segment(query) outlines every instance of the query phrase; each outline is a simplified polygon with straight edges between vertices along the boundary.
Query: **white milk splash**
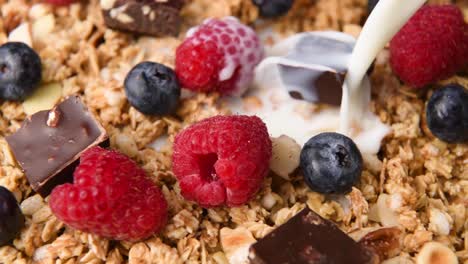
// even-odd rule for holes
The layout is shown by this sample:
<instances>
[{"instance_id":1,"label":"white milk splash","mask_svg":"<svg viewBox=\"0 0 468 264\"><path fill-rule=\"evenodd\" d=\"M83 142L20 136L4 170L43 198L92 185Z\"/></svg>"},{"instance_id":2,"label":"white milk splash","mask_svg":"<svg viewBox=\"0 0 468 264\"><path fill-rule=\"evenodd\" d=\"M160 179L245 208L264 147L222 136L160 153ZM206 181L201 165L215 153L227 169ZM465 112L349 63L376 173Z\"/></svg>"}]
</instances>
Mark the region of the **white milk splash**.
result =
<instances>
[{"instance_id":1,"label":"white milk splash","mask_svg":"<svg viewBox=\"0 0 468 264\"><path fill-rule=\"evenodd\" d=\"M380 0L368 18L360 34L353 51L348 66L348 72L343 87L343 94L340 113L340 132L349 136L354 137L367 125L361 123L361 120L367 120L371 114L368 108L368 100L370 93L367 88L362 82L366 73L376 56L411 17L427 0Z\"/></svg>"},{"instance_id":2,"label":"white milk splash","mask_svg":"<svg viewBox=\"0 0 468 264\"><path fill-rule=\"evenodd\" d=\"M243 98L226 98L225 101L234 113L260 116L266 124L272 137L286 135L293 138L301 145L305 144L311 137L322 132L339 132L347 135L355 141L362 153L374 154L378 152L382 139L389 133L390 128L381 122L378 117L369 110L370 94L370 83L365 74L378 53L419 8L423 5L426 0L381 0L367 20L357 42L354 38L343 33L330 31L299 33L276 44L269 51L269 56L257 66L255 74L255 81L252 87ZM308 77L298 75L293 78L310 78L321 72L340 72L347 71L342 97L341 108L333 107L317 110L312 103L302 100L292 99L288 92L291 88L286 77L281 75L280 66L298 67L309 70ZM316 95L309 89L309 93L304 93L304 98L313 101Z\"/></svg>"}]
</instances>

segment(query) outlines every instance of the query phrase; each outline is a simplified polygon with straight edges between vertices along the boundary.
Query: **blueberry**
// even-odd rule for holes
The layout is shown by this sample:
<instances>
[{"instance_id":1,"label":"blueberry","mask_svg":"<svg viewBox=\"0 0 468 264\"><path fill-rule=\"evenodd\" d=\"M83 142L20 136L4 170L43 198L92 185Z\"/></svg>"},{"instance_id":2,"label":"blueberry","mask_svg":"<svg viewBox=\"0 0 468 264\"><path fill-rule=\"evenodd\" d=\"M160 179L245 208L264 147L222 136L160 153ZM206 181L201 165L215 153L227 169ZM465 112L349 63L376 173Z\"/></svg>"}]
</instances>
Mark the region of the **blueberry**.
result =
<instances>
[{"instance_id":1,"label":"blueberry","mask_svg":"<svg viewBox=\"0 0 468 264\"><path fill-rule=\"evenodd\" d=\"M368 3L368 13L370 14L378 3L380 1L378 0L369 0Z\"/></svg>"},{"instance_id":2,"label":"blueberry","mask_svg":"<svg viewBox=\"0 0 468 264\"><path fill-rule=\"evenodd\" d=\"M36 52L24 43L16 42L9 42L0 46L0 98L7 100L12 100L16 101L25 99L25 97L32 93L35 88L37 87L41 80L41 62L40 58Z\"/></svg>"},{"instance_id":3,"label":"blueberry","mask_svg":"<svg viewBox=\"0 0 468 264\"><path fill-rule=\"evenodd\" d=\"M468 141L468 91L462 86L455 84L451 84L435 91L430 98L427 104L426 115L427 124L432 133L438 138L449 143L460 143Z\"/></svg>"},{"instance_id":4,"label":"blueberry","mask_svg":"<svg viewBox=\"0 0 468 264\"><path fill-rule=\"evenodd\" d=\"M336 133L322 133L311 138L304 146L300 155L300 165L306 182L310 188L314 191L325 194L343 194L349 192L354 184L359 180L361 175L363 162L361 154L355 143L349 138L343 135Z\"/></svg>"},{"instance_id":5,"label":"blueberry","mask_svg":"<svg viewBox=\"0 0 468 264\"><path fill-rule=\"evenodd\" d=\"M262 17L271 18L281 16L286 14L291 8L294 2L294 0L252 0L254 5L255 5L259 8L260 14Z\"/></svg>"},{"instance_id":6,"label":"blueberry","mask_svg":"<svg viewBox=\"0 0 468 264\"><path fill-rule=\"evenodd\" d=\"M142 62L135 66L128 74L124 83L126 95L131 105L144 114L153 115L165 115L174 113L178 105L181 91L180 90L180 86L173 70L161 64L150 62Z\"/></svg>"},{"instance_id":7,"label":"blueberry","mask_svg":"<svg viewBox=\"0 0 468 264\"><path fill-rule=\"evenodd\" d=\"M1 186L0 187L0 247L6 244L16 237L19 232L24 225L24 217L13 194L7 189Z\"/></svg>"}]
</instances>

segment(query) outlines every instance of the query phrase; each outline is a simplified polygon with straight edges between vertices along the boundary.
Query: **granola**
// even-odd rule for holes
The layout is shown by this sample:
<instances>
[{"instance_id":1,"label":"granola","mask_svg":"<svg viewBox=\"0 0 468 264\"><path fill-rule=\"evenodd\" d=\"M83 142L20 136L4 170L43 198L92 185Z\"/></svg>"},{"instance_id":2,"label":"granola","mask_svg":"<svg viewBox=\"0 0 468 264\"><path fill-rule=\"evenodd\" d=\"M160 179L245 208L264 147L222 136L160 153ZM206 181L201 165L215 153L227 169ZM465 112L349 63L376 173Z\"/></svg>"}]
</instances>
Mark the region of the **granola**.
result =
<instances>
[{"instance_id":1,"label":"granola","mask_svg":"<svg viewBox=\"0 0 468 264\"><path fill-rule=\"evenodd\" d=\"M424 117L425 96L402 85L392 73L388 61L388 50L379 53L372 76L372 109L383 122L392 126L392 133L383 141L380 155L364 157L365 167L360 184L346 197L331 198L309 191L297 172L285 171L281 177L271 174L265 181L261 190L251 202L241 207L205 209L183 199L171 168L172 143L176 134L187 125L207 117L230 112L219 101L218 94L198 94L192 97L184 97L175 117L151 117L142 115L126 101L123 89L123 79L132 66L143 60L157 61L172 66L174 62L174 51L187 29L208 17L236 16L262 30L271 26L274 32L266 39L272 43L279 39L300 31L331 29L358 35L366 14L366 0L297 0L289 14L277 20L253 24L259 13L249 0L193 0L182 9L183 24L179 37L136 37L106 28L97 0L54 8L37 1L0 0L0 44L5 43L9 37L31 43L43 61L43 80L46 85L60 86L62 99L71 94L79 94L91 111L95 113L110 135L111 147L118 149L140 163L156 183L160 185L169 205L169 222L161 234L137 243L110 241L69 228L55 218L47 204L47 200L33 193L23 173L15 163L4 138L17 130L30 111L43 106L6 102L0 103L0 184L14 193L26 218L26 225L12 245L0 247L0 263L210 263L223 264L242 259L246 246L263 237L307 206L325 218L335 221L346 233L385 226L398 226L401 231L401 253L383 256L392 258L385 263L421 263L433 250L450 255L446 258L453 260L452 251L461 263L468 263L468 146L464 144L448 144L437 139L429 132ZM468 85L467 75L460 75L445 81ZM461 7L468 22L468 1L456 0L456 4ZM449 3L455 1L435 0L431 3Z\"/></svg>"}]
</instances>

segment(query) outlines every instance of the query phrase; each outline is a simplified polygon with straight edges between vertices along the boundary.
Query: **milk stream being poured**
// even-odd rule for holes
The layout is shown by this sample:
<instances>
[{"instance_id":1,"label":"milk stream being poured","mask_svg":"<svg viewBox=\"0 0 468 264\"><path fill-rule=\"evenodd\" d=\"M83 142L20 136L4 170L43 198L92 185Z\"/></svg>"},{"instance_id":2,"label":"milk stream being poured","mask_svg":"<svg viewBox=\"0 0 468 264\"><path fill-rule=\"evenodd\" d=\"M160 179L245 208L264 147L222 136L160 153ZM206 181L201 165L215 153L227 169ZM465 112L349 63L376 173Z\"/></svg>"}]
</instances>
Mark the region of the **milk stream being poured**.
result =
<instances>
[{"instance_id":1,"label":"milk stream being poured","mask_svg":"<svg viewBox=\"0 0 468 264\"><path fill-rule=\"evenodd\" d=\"M348 70L343 87L343 93L340 114L340 127L339 132L352 137L362 128L358 122L370 114L366 101L368 100L370 91L362 87L362 82L368 69L377 55L410 18L427 0L380 0L368 18L360 34L352 53L348 66Z\"/></svg>"},{"instance_id":2,"label":"milk stream being poured","mask_svg":"<svg viewBox=\"0 0 468 264\"><path fill-rule=\"evenodd\" d=\"M277 43L267 51L267 57L255 68L255 79L252 86L243 97L227 97L222 100L234 114L256 115L262 119L272 137L289 136L302 146L312 137L322 132L339 132L347 135L353 139L363 154L376 154L380 148L381 140L390 132L390 128L381 122L369 109L371 83L365 74L378 53L419 8L423 5L426 0L380 0L364 26L357 42L352 36L339 32L331 31L299 33ZM307 101L316 101L318 92L311 90L310 83L317 81L317 76L324 72L337 76L341 73L347 72L342 90L341 107L335 106L317 109L317 105ZM280 39L271 28L259 33L265 39ZM301 90L304 100L298 100L291 97L290 90ZM188 32L188 36L193 33L194 29Z\"/></svg>"},{"instance_id":3,"label":"milk stream being poured","mask_svg":"<svg viewBox=\"0 0 468 264\"><path fill-rule=\"evenodd\" d=\"M362 153L374 154L378 152L382 139L390 132L390 128L381 122L377 116L371 112L369 108L371 84L365 74L377 55L390 40L418 9L424 4L427 0L381 0L367 20L357 41L345 34L338 32L311 32L299 33L276 44L269 52L269 56L262 61L256 69L254 86L247 93L247 97L256 98L252 107L252 102L246 103L246 99L232 98L226 99L228 105L234 113L260 116L266 124L270 133L274 137L285 135L290 136L302 145L311 137L321 132L330 132L337 131L347 135L355 141ZM347 71L341 102L341 107L330 107L317 111L312 109L306 101L293 99L288 93L291 87L290 79L300 79L291 85L307 84L318 71L342 72ZM301 68L303 74L286 75L282 70L285 66L291 68ZM303 93L304 97L314 98L313 91L311 94ZM303 73L309 69L308 75Z\"/></svg>"}]
</instances>

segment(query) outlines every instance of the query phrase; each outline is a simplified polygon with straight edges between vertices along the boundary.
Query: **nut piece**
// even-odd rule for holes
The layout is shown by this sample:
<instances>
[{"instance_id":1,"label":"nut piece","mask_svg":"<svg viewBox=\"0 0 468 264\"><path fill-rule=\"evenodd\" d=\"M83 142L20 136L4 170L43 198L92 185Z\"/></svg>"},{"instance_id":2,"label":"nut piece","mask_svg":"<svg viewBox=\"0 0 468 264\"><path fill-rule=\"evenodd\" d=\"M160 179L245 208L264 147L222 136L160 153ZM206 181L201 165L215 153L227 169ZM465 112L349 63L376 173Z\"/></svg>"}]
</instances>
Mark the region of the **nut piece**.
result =
<instances>
[{"instance_id":1,"label":"nut piece","mask_svg":"<svg viewBox=\"0 0 468 264\"><path fill-rule=\"evenodd\" d=\"M399 226L399 223L397 214L392 210L390 206L391 198L388 194L380 194L379 196L376 204L372 205L369 211L369 218L370 220L382 223L382 225L387 227L392 226Z\"/></svg>"},{"instance_id":2,"label":"nut piece","mask_svg":"<svg viewBox=\"0 0 468 264\"><path fill-rule=\"evenodd\" d=\"M399 256L389 259L386 260L381 263L382 264L412 264L414 263L409 256Z\"/></svg>"},{"instance_id":3,"label":"nut piece","mask_svg":"<svg viewBox=\"0 0 468 264\"><path fill-rule=\"evenodd\" d=\"M380 227L364 227L351 231L353 232L347 234L351 237L351 238L357 242L358 242L368 234L378 230L382 228Z\"/></svg>"},{"instance_id":4,"label":"nut piece","mask_svg":"<svg viewBox=\"0 0 468 264\"><path fill-rule=\"evenodd\" d=\"M220 238L222 247L228 259L230 264L236 264L247 263L248 259L249 249L250 245L256 242L250 231L249 231L243 227L239 227L235 229L223 228L220 231Z\"/></svg>"},{"instance_id":5,"label":"nut piece","mask_svg":"<svg viewBox=\"0 0 468 264\"><path fill-rule=\"evenodd\" d=\"M299 165L301 148L299 144L293 139L287 136L283 135L277 138L272 138L272 158L270 162L270 169L278 175L287 180L289 180L289 174L293 172Z\"/></svg>"},{"instance_id":6,"label":"nut piece","mask_svg":"<svg viewBox=\"0 0 468 264\"><path fill-rule=\"evenodd\" d=\"M379 257L381 261L382 260L398 255L401 250L401 231L395 227L389 228L382 228L375 231L369 233L360 239L359 243L365 247L370 249L376 253Z\"/></svg>"},{"instance_id":7,"label":"nut piece","mask_svg":"<svg viewBox=\"0 0 468 264\"><path fill-rule=\"evenodd\" d=\"M49 112L47 121L46 122L47 126L52 127L57 127L57 126L60 121L61 114L59 110L55 107Z\"/></svg>"},{"instance_id":8,"label":"nut piece","mask_svg":"<svg viewBox=\"0 0 468 264\"><path fill-rule=\"evenodd\" d=\"M443 244L436 242L429 242L424 245L419 253L416 258L416 264L458 264L458 260L454 252Z\"/></svg>"},{"instance_id":9,"label":"nut piece","mask_svg":"<svg viewBox=\"0 0 468 264\"><path fill-rule=\"evenodd\" d=\"M438 209L434 208L430 208L429 211L429 230L434 232L435 234L442 235L449 235L451 228L452 230L452 225L453 221L450 216L446 213Z\"/></svg>"},{"instance_id":10,"label":"nut piece","mask_svg":"<svg viewBox=\"0 0 468 264\"><path fill-rule=\"evenodd\" d=\"M44 16L37 19L34 23L32 27L32 35L34 40L45 40L54 29L55 27L55 19L53 14L49 14Z\"/></svg>"},{"instance_id":11,"label":"nut piece","mask_svg":"<svg viewBox=\"0 0 468 264\"><path fill-rule=\"evenodd\" d=\"M51 109L59 100L62 94L62 88L60 84L56 83L52 83L43 85L36 89L34 93L25 100L22 105L24 111L27 115L31 115L39 111Z\"/></svg>"},{"instance_id":12,"label":"nut piece","mask_svg":"<svg viewBox=\"0 0 468 264\"><path fill-rule=\"evenodd\" d=\"M51 13L52 10L51 5L44 3L37 3L33 5L32 5L30 9L29 10L29 14L28 14L30 19L35 20L47 15L47 14Z\"/></svg>"},{"instance_id":13,"label":"nut piece","mask_svg":"<svg viewBox=\"0 0 468 264\"><path fill-rule=\"evenodd\" d=\"M13 30L12 30L8 36L8 41L11 42L21 42L26 44L30 47L32 47L32 42L30 24L28 23L22 23L17 27Z\"/></svg>"},{"instance_id":14,"label":"nut piece","mask_svg":"<svg viewBox=\"0 0 468 264\"><path fill-rule=\"evenodd\" d=\"M114 7L116 0L100 0L100 4L102 9L107 10L113 9L111 8Z\"/></svg>"}]
</instances>

